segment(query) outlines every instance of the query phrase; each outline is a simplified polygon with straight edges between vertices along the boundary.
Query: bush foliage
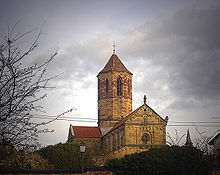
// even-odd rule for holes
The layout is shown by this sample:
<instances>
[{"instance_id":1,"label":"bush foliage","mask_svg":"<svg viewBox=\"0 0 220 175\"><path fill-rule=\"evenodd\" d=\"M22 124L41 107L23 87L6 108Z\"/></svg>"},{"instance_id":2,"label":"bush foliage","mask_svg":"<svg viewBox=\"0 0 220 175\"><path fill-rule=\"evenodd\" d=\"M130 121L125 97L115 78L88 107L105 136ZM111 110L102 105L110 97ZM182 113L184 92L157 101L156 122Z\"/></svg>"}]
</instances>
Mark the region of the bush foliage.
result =
<instances>
[{"instance_id":1,"label":"bush foliage","mask_svg":"<svg viewBox=\"0 0 220 175\"><path fill-rule=\"evenodd\" d=\"M14 148L12 144L2 144L1 142L0 147L0 170L17 169L49 169L53 168L53 166L49 164L47 160L43 159L39 154L35 153L27 153L23 151L18 151Z\"/></svg>"},{"instance_id":2,"label":"bush foliage","mask_svg":"<svg viewBox=\"0 0 220 175\"><path fill-rule=\"evenodd\" d=\"M79 150L79 146L75 144L71 143L63 143L65 144L60 143L59 144L47 146L47 147L42 148L38 151L37 151L43 158L48 160L50 164L54 165L54 169L76 169L81 167L81 156ZM88 153L84 153L83 158L85 167L86 166L91 166L93 163Z\"/></svg>"},{"instance_id":3,"label":"bush foliage","mask_svg":"<svg viewBox=\"0 0 220 175\"><path fill-rule=\"evenodd\" d=\"M110 169L118 174L123 175L140 175L144 174L149 175L178 175L176 174L183 175L207 175L211 169L210 164L207 158L203 156L203 153L199 150L193 147L166 146L161 148L153 148L148 151L127 155L123 158L110 160L107 165Z\"/></svg>"}]
</instances>

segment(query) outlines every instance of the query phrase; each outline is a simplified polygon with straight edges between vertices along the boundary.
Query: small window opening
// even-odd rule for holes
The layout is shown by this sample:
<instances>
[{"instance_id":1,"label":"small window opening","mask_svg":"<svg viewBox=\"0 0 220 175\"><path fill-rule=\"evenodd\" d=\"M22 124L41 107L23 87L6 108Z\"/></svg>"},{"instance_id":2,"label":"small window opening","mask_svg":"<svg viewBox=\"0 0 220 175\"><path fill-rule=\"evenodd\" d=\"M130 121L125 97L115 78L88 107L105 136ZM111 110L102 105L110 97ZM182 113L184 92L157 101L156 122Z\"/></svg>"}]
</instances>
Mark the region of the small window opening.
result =
<instances>
[{"instance_id":1,"label":"small window opening","mask_svg":"<svg viewBox=\"0 0 220 175\"><path fill-rule=\"evenodd\" d=\"M106 92L108 92L109 86L109 82L107 78L106 80Z\"/></svg>"},{"instance_id":2,"label":"small window opening","mask_svg":"<svg viewBox=\"0 0 220 175\"><path fill-rule=\"evenodd\" d=\"M117 80L117 94L118 96L122 96L122 81L120 76Z\"/></svg>"}]
</instances>

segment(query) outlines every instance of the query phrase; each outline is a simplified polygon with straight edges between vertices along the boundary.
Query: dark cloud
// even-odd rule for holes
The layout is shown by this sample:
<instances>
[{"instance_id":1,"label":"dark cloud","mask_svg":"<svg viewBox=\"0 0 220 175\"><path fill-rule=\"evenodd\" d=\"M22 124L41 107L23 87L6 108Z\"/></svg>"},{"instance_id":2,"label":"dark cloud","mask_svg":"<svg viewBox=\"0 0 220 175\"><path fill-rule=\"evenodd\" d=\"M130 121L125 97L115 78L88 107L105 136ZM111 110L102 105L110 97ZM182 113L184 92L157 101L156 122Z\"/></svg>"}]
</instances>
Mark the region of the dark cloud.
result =
<instances>
[{"instance_id":1,"label":"dark cloud","mask_svg":"<svg viewBox=\"0 0 220 175\"><path fill-rule=\"evenodd\" d=\"M213 9L192 9L182 10L174 15L167 23L167 25L162 25L168 30L165 30L164 35L168 37L174 35L180 42L174 52L175 55L170 56L171 61L169 61L170 65L166 65L170 67L170 80L171 88L177 93L179 92L188 97L192 97L193 96L200 99L203 98L214 98L219 97L220 93L219 91L220 87L220 77L218 76L220 72L220 36L219 38L220 24L220 8ZM172 82L172 79L177 80Z\"/></svg>"},{"instance_id":2,"label":"dark cloud","mask_svg":"<svg viewBox=\"0 0 220 175\"><path fill-rule=\"evenodd\" d=\"M173 97L177 99L185 99L179 103L185 103L196 104L191 101L202 100L218 100L220 96L220 76L220 38L219 34L220 28L220 8L214 7L216 8L197 9L199 8L183 9L170 16L159 16L152 21L147 23L129 34L130 43L129 44L134 46L126 56L131 60L135 57L139 57L145 59L148 63L148 65L144 63L142 67L138 67L144 72L143 82L138 83L137 90L143 91L143 86L148 87L150 91L156 94L155 89L166 96L166 95L170 95L169 100ZM125 37L124 41L128 41Z\"/></svg>"}]
</instances>

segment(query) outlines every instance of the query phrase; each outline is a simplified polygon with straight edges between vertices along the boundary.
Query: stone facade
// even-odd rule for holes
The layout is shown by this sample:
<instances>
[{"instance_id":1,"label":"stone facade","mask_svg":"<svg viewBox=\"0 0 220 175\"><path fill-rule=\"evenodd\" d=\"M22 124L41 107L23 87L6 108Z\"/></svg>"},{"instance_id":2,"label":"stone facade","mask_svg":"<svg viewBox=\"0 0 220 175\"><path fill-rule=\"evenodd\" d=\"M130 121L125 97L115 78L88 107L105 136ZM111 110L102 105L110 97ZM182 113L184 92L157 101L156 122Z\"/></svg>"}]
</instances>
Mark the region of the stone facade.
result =
<instances>
[{"instance_id":1,"label":"stone facade","mask_svg":"<svg viewBox=\"0 0 220 175\"><path fill-rule=\"evenodd\" d=\"M83 139L89 148L90 149L94 149L100 159L98 164L105 164L109 160L113 158L120 158L126 155L147 150L153 147L160 147L166 144L166 127L168 120L168 116L164 119L160 117L157 113L146 104L146 97L144 100L144 104L132 112L132 73L125 67L116 54L113 54L101 72L97 75L98 81L98 127L101 133L101 137L97 138L92 141L93 138L88 139L88 138L79 138L80 142ZM76 138L69 140L79 143Z\"/></svg>"},{"instance_id":2,"label":"stone facade","mask_svg":"<svg viewBox=\"0 0 220 175\"><path fill-rule=\"evenodd\" d=\"M125 117L132 112L132 83L131 85L132 79L132 75L126 72L106 72L108 73L103 73L99 74L98 79L98 123L102 133L105 133L124 117ZM118 89L117 88L117 83L118 79L120 79L122 84L121 87L122 94L120 95L117 94Z\"/></svg>"},{"instance_id":3,"label":"stone facade","mask_svg":"<svg viewBox=\"0 0 220 175\"><path fill-rule=\"evenodd\" d=\"M166 144L166 121L159 116L156 112L151 109L148 105L144 104L130 115L123 120L120 124L111 130L103 136L103 151L107 159L116 158L120 158L127 154L131 154L137 152L145 151L153 147L160 147Z\"/></svg>"},{"instance_id":4,"label":"stone facade","mask_svg":"<svg viewBox=\"0 0 220 175\"><path fill-rule=\"evenodd\" d=\"M86 145L86 151L90 153L90 155L92 155L93 156L102 154L102 146L101 139L99 138L74 138L76 139L72 139L72 142L78 145L81 145L79 144L83 141Z\"/></svg>"}]
</instances>

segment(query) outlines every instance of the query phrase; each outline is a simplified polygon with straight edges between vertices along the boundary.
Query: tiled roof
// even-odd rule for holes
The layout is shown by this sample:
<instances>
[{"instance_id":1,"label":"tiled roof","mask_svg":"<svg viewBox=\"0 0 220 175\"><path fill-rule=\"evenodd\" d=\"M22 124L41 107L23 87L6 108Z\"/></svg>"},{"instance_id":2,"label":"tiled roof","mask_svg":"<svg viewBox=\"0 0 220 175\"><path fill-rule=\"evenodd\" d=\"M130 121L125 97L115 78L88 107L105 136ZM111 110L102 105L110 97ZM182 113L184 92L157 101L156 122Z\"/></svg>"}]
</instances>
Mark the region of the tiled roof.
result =
<instances>
[{"instance_id":1,"label":"tiled roof","mask_svg":"<svg viewBox=\"0 0 220 175\"><path fill-rule=\"evenodd\" d=\"M99 72L100 75L100 73L113 72L113 71L120 72L126 72L130 74L132 74L131 72L127 70L127 69L121 61L116 54L112 54L112 55L105 66L102 70L102 71Z\"/></svg>"},{"instance_id":2,"label":"tiled roof","mask_svg":"<svg viewBox=\"0 0 220 175\"><path fill-rule=\"evenodd\" d=\"M72 126L74 134L75 137L80 138L84 137L85 138L100 138L102 137L101 132L99 128L100 127L96 127L82 126Z\"/></svg>"}]
</instances>

